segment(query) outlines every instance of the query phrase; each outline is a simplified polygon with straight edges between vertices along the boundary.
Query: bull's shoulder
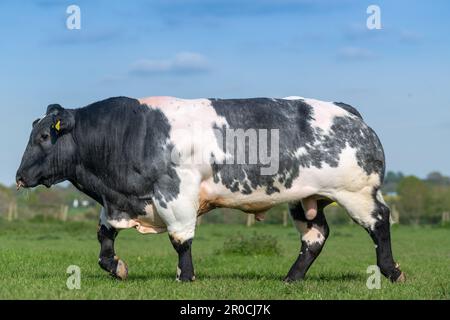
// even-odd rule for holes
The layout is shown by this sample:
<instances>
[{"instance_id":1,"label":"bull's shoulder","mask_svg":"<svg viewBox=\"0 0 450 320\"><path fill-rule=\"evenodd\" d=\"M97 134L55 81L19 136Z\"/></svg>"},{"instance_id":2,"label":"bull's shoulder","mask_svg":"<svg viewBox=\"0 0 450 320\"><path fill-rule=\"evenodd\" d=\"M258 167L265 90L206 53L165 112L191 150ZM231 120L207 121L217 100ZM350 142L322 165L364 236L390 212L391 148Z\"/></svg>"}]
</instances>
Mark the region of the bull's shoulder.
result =
<instances>
[{"instance_id":1,"label":"bull's shoulder","mask_svg":"<svg viewBox=\"0 0 450 320\"><path fill-rule=\"evenodd\" d=\"M136 99L124 96L115 96L117 97L112 97L97 101L86 106L83 108L108 108L116 106L125 106L134 105L138 104Z\"/></svg>"},{"instance_id":2,"label":"bull's shoulder","mask_svg":"<svg viewBox=\"0 0 450 320\"><path fill-rule=\"evenodd\" d=\"M176 109L183 108L193 108L200 106L209 105L209 100L204 98L190 99L186 99L170 96L149 96L151 97L138 98L137 100L142 104L151 107L167 109L176 108Z\"/></svg>"}]
</instances>

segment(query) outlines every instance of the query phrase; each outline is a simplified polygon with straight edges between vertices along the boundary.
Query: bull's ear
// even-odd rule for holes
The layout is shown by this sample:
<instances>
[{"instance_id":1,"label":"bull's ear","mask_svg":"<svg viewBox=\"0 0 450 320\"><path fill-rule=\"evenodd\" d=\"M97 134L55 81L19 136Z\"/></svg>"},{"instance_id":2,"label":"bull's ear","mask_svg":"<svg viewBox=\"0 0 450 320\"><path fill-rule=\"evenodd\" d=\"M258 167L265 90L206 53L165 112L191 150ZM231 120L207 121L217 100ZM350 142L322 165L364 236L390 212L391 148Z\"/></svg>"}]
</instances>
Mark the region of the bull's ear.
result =
<instances>
[{"instance_id":1,"label":"bull's ear","mask_svg":"<svg viewBox=\"0 0 450 320\"><path fill-rule=\"evenodd\" d=\"M75 119L72 111L62 108L59 104L48 105L47 111L47 115L51 115L53 120L52 128L56 134L60 135L69 132L72 130L75 124Z\"/></svg>"},{"instance_id":2,"label":"bull's ear","mask_svg":"<svg viewBox=\"0 0 450 320\"><path fill-rule=\"evenodd\" d=\"M52 114L57 115L59 113L64 111L64 109L61 105L57 104L50 104L47 108L46 115Z\"/></svg>"},{"instance_id":3,"label":"bull's ear","mask_svg":"<svg viewBox=\"0 0 450 320\"><path fill-rule=\"evenodd\" d=\"M71 131L75 125L75 121L74 117L70 111L65 110L64 112L59 114L59 115L53 117L53 123L52 127L58 135L66 133Z\"/></svg>"}]
</instances>

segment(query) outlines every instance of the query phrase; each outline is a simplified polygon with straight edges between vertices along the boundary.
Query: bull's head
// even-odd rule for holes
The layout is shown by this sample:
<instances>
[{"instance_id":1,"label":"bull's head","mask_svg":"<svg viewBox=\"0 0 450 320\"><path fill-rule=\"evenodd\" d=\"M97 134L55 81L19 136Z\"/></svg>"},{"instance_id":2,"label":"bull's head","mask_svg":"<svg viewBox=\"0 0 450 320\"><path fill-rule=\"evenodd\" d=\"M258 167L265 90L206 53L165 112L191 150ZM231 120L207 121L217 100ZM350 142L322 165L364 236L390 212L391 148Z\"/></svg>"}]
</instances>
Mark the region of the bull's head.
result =
<instances>
[{"instance_id":1,"label":"bull's head","mask_svg":"<svg viewBox=\"0 0 450 320\"><path fill-rule=\"evenodd\" d=\"M66 110L56 103L48 106L46 114L42 119L34 120L28 144L22 158L21 163L16 175L16 179L17 187L33 187L42 184L48 187L58 182L65 180L73 169L73 163L69 160L73 159L75 152L75 144L71 133L75 124L74 110Z\"/></svg>"}]
</instances>

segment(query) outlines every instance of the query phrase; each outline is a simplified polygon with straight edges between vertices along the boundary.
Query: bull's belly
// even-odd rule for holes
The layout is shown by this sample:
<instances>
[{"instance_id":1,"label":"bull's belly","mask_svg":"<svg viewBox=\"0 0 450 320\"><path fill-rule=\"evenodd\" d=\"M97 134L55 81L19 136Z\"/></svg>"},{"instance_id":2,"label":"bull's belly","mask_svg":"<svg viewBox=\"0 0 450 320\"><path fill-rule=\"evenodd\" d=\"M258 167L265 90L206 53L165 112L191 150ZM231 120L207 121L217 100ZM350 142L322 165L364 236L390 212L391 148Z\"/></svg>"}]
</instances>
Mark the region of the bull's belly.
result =
<instances>
[{"instance_id":1,"label":"bull's belly","mask_svg":"<svg viewBox=\"0 0 450 320\"><path fill-rule=\"evenodd\" d=\"M199 199L199 215L217 207L222 207L239 209L246 212L253 213L264 212L278 204L289 202L293 202L312 197L317 199L324 198L334 201L338 198L341 192L357 192L365 188L372 188L380 184L380 176L374 172L368 176L358 164L354 155L354 150L350 148L345 148L341 154L341 161L337 167L331 167L325 164L322 168L309 167L311 168L299 167L299 176L295 178L290 188L286 188L283 184L277 183L273 185L280 191L267 194L265 187L259 187L251 190L251 193L245 194L240 191L233 192L225 187L221 182L215 183L211 177L201 183Z\"/></svg>"},{"instance_id":2,"label":"bull's belly","mask_svg":"<svg viewBox=\"0 0 450 320\"><path fill-rule=\"evenodd\" d=\"M265 187L260 187L251 190L250 194L244 194L240 191L232 192L220 183L214 183L211 178L201 183L199 198L199 215L209 211L215 208L229 208L238 209L248 213L261 213L266 211L278 204L297 201L308 197L317 193L317 188L302 184L299 180L288 189L281 186L277 186L281 192L275 192L267 195Z\"/></svg>"},{"instance_id":3,"label":"bull's belly","mask_svg":"<svg viewBox=\"0 0 450 320\"><path fill-rule=\"evenodd\" d=\"M167 231L167 227L162 220L155 209L154 205L148 204L145 208L144 214L140 214L136 217L122 216L119 218L121 219L113 218L108 219L108 223L112 226L117 229L122 229L135 228L139 232L145 234L152 234L161 233Z\"/></svg>"}]
</instances>

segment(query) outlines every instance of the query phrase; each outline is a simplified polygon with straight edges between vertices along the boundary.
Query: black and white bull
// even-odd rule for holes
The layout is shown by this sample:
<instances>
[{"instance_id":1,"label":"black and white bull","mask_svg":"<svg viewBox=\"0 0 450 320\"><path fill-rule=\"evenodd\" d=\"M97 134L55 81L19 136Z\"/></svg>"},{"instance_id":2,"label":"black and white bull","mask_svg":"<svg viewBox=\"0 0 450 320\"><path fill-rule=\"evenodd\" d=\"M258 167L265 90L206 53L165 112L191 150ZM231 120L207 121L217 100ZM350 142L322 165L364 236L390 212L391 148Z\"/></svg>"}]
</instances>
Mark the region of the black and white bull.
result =
<instances>
[{"instance_id":1,"label":"black and white bull","mask_svg":"<svg viewBox=\"0 0 450 320\"><path fill-rule=\"evenodd\" d=\"M323 209L334 200L343 206L353 220L367 230L375 244L378 265L382 273L392 281L402 281L406 278L394 261L391 250L389 211L380 191L385 169L385 158L379 139L354 108L344 103L325 102L297 97L278 99L263 98L245 99L181 99L170 97L152 97L140 99L117 97L94 103L80 109L65 109L58 105L50 105L44 117L35 121L16 179L18 187L33 187L42 184L48 187L67 179L77 188L103 205L97 236L101 244L99 263L102 268L123 280L129 275L127 265L115 255L114 241L120 229L135 228L142 233L157 233L168 231L170 240L179 256L177 279L184 281L195 280L191 253L191 246L198 216L217 207L236 208L262 219L265 211L280 203L288 203L294 223L301 235L301 252L286 277L286 281L301 280L322 249L329 233Z\"/></svg>"}]
</instances>

